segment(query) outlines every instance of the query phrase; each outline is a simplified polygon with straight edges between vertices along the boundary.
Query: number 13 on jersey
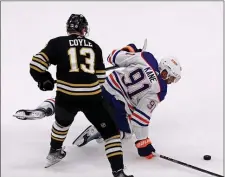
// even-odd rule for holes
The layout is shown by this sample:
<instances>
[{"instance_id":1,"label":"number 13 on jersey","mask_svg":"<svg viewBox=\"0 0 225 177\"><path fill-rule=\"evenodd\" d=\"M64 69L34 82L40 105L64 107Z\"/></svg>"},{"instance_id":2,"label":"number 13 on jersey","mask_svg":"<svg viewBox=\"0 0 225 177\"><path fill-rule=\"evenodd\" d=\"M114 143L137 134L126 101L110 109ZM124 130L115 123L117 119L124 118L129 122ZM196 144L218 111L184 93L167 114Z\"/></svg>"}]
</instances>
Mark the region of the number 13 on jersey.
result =
<instances>
[{"instance_id":1,"label":"number 13 on jersey","mask_svg":"<svg viewBox=\"0 0 225 177\"><path fill-rule=\"evenodd\" d=\"M92 48L88 48L82 47L79 51L79 55L84 56L85 56L85 64L80 64L80 68L78 65L78 63L77 58L80 56L77 56L77 48L73 47L71 47L68 51L69 58L70 62L70 68L69 72L79 72L80 70L80 69L87 73L94 74L95 72L95 54ZM89 57L86 56L89 55Z\"/></svg>"}]
</instances>

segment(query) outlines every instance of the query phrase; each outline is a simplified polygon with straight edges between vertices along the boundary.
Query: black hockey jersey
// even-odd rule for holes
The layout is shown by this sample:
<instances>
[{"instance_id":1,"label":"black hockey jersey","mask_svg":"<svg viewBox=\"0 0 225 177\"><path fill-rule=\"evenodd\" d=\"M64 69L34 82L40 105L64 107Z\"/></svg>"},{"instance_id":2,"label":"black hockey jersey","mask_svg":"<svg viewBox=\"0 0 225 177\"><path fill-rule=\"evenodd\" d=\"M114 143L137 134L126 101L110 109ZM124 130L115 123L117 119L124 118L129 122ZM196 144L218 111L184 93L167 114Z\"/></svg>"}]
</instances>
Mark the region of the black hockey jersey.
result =
<instances>
[{"instance_id":1,"label":"black hockey jersey","mask_svg":"<svg viewBox=\"0 0 225 177\"><path fill-rule=\"evenodd\" d=\"M73 34L71 35L58 37L50 40L44 49L33 57L30 66L30 72L32 76L37 82L41 79L41 75L46 71L51 64L57 66L56 74L57 80L57 94L60 94L62 96L68 97L72 99L80 97L88 97L97 96L101 95L101 91L100 84L104 83L105 77L105 67L103 62L102 51L100 47L93 41L84 37Z\"/></svg>"}]
</instances>

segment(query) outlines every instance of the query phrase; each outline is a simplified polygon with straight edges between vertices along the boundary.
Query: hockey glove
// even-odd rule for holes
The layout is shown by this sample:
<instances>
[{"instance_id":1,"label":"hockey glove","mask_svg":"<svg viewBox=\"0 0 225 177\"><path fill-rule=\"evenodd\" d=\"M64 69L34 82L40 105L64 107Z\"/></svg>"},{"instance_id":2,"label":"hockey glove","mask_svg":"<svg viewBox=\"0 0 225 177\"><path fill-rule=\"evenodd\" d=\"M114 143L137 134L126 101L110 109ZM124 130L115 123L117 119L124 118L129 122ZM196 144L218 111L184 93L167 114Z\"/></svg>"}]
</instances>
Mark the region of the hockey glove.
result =
<instances>
[{"instance_id":1,"label":"hockey glove","mask_svg":"<svg viewBox=\"0 0 225 177\"><path fill-rule=\"evenodd\" d=\"M138 154L142 157L146 157L144 158L150 159L154 156L153 155L152 153L156 151L155 150L151 143L150 139L148 138L145 139L136 141L135 144L136 148L137 146Z\"/></svg>"},{"instance_id":2,"label":"hockey glove","mask_svg":"<svg viewBox=\"0 0 225 177\"><path fill-rule=\"evenodd\" d=\"M51 75L47 70L41 77L41 81L38 82L38 86L40 90L44 91L53 90L54 88L54 82L55 84L54 80Z\"/></svg>"},{"instance_id":3,"label":"hockey glove","mask_svg":"<svg viewBox=\"0 0 225 177\"><path fill-rule=\"evenodd\" d=\"M136 44L128 44L128 45L122 48L121 50L129 52L135 52L133 53L137 52L141 52L142 50L143 49L139 49L134 45Z\"/></svg>"}]
</instances>

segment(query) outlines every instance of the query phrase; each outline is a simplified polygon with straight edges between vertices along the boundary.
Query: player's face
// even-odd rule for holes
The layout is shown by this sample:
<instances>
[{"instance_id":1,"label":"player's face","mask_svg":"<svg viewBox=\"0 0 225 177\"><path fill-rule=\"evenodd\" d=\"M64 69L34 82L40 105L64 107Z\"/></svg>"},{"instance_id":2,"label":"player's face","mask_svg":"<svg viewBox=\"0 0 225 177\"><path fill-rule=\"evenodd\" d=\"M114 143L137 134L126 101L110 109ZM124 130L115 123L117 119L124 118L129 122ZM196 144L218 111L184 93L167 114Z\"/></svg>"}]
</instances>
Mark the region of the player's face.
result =
<instances>
[{"instance_id":1,"label":"player's face","mask_svg":"<svg viewBox=\"0 0 225 177\"><path fill-rule=\"evenodd\" d=\"M89 32L89 27L87 26L82 29L82 34L83 36L87 36Z\"/></svg>"},{"instance_id":2,"label":"player's face","mask_svg":"<svg viewBox=\"0 0 225 177\"><path fill-rule=\"evenodd\" d=\"M165 70L161 72L161 76L163 80L165 80L167 84L172 84L175 81L176 78L174 76L171 76L170 75L168 76L168 72ZM168 77L168 78L167 78Z\"/></svg>"},{"instance_id":3,"label":"player's face","mask_svg":"<svg viewBox=\"0 0 225 177\"><path fill-rule=\"evenodd\" d=\"M165 70L164 69L161 73L161 76L163 80L166 80L168 72Z\"/></svg>"},{"instance_id":4,"label":"player's face","mask_svg":"<svg viewBox=\"0 0 225 177\"><path fill-rule=\"evenodd\" d=\"M174 82L176 78L173 76L171 76L166 80L167 84L170 84Z\"/></svg>"}]
</instances>

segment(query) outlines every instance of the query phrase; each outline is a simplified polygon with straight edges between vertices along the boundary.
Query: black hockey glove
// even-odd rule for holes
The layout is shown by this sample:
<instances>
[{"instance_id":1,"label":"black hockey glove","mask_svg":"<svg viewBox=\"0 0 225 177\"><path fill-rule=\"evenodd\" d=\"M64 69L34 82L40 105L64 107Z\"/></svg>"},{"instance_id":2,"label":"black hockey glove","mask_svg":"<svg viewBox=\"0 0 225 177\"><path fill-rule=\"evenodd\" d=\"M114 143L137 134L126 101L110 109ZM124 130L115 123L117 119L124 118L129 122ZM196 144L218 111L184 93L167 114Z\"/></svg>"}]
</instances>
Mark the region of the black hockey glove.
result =
<instances>
[{"instance_id":1,"label":"black hockey glove","mask_svg":"<svg viewBox=\"0 0 225 177\"><path fill-rule=\"evenodd\" d=\"M51 75L47 70L41 77L41 81L38 82L38 86L40 90L45 91L53 90L54 88L54 84L55 82Z\"/></svg>"}]
</instances>

